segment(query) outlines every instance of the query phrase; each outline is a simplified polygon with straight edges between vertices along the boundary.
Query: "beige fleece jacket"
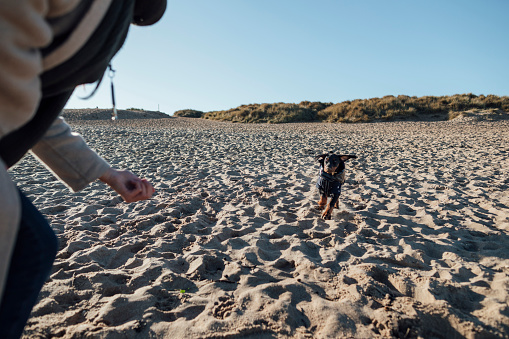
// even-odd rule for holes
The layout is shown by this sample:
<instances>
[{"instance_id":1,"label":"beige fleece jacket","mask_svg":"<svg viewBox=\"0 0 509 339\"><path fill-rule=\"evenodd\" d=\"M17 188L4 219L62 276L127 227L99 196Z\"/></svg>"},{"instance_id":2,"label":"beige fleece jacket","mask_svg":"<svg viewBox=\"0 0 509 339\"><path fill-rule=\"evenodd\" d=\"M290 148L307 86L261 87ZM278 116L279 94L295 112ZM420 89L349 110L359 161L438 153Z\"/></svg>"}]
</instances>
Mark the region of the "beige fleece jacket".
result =
<instances>
[{"instance_id":1,"label":"beige fleece jacket","mask_svg":"<svg viewBox=\"0 0 509 339\"><path fill-rule=\"evenodd\" d=\"M65 15L73 10L81 0L0 0L0 138L27 123L34 115L41 97L39 75L44 71L59 65L70 58L84 45L104 16L112 0L94 0L91 6L67 41L45 58L41 58L39 49L50 44L53 37L52 27L47 20ZM69 187L76 192L102 175L110 167L105 161L89 148L80 136L72 133L68 125L61 119L57 119L41 141L33 147L32 152L38 158ZM20 203L17 189L11 180L4 164L0 158L0 303L7 272L20 218Z\"/></svg>"}]
</instances>

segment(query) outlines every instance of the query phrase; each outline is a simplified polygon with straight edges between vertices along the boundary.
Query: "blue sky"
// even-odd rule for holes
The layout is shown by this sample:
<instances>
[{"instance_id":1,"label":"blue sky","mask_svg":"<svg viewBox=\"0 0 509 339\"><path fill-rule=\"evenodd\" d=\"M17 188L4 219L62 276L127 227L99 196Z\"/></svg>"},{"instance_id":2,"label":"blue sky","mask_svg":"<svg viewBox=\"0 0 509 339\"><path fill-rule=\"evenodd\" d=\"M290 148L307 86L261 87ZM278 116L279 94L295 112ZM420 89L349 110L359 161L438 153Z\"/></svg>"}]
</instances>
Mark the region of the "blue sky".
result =
<instances>
[{"instance_id":1,"label":"blue sky","mask_svg":"<svg viewBox=\"0 0 509 339\"><path fill-rule=\"evenodd\" d=\"M182 0L176 1L168 0L168 8L161 21L150 27L132 27L124 46L113 60L112 65L116 71L114 81L118 108L138 108L161 111L170 114L177 110L190 108L203 111L224 110L244 104L281 102L296 103L305 100L337 103L342 101L404 94L412 96L432 95L437 96L467 93L509 96L509 0L429 0L425 1L361 0L357 1L329 0ZM109 79L106 75L97 93L90 100L79 99L90 93L94 86L78 87L66 108L111 108Z\"/></svg>"}]
</instances>

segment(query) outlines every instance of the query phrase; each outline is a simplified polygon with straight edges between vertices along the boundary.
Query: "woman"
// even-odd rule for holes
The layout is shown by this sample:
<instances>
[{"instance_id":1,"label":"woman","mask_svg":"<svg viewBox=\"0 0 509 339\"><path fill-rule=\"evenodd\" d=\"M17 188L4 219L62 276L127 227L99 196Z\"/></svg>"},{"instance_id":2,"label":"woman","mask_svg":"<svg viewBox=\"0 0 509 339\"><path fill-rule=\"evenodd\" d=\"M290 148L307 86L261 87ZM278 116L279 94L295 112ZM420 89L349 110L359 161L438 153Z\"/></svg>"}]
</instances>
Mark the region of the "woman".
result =
<instances>
[{"instance_id":1,"label":"woman","mask_svg":"<svg viewBox=\"0 0 509 339\"><path fill-rule=\"evenodd\" d=\"M73 191L78 191L99 178L120 194L127 203L150 198L155 191L151 184L128 171L114 169L86 145L80 136L71 132L70 127L58 116L77 85L100 81L111 59L124 43L130 24L151 25L161 18L166 8L166 0L0 0L0 114L0 338L19 338L40 291L50 272L58 247L56 236L44 218L9 178L7 169L21 159L26 152L30 150Z\"/></svg>"}]
</instances>

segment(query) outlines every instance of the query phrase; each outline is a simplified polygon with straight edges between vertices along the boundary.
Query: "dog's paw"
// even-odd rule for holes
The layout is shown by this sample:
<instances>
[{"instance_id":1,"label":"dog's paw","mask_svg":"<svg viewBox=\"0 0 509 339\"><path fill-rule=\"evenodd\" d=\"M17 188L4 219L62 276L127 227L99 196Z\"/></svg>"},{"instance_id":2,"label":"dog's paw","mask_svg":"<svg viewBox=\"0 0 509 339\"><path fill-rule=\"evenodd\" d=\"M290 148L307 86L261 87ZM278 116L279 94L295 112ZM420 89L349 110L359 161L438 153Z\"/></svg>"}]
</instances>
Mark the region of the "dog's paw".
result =
<instances>
[{"instance_id":1,"label":"dog's paw","mask_svg":"<svg viewBox=\"0 0 509 339\"><path fill-rule=\"evenodd\" d=\"M325 208L325 205L316 205L315 208L316 209L321 211L322 210Z\"/></svg>"},{"instance_id":2,"label":"dog's paw","mask_svg":"<svg viewBox=\"0 0 509 339\"><path fill-rule=\"evenodd\" d=\"M327 215L322 215L322 218L325 220L331 220L332 218L333 217L329 214L325 214Z\"/></svg>"},{"instance_id":3,"label":"dog's paw","mask_svg":"<svg viewBox=\"0 0 509 339\"><path fill-rule=\"evenodd\" d=\"M322 213L322 218L325 220L330 220L332 216L332 209L328 208Z\"/></svg>"}]
</instances>

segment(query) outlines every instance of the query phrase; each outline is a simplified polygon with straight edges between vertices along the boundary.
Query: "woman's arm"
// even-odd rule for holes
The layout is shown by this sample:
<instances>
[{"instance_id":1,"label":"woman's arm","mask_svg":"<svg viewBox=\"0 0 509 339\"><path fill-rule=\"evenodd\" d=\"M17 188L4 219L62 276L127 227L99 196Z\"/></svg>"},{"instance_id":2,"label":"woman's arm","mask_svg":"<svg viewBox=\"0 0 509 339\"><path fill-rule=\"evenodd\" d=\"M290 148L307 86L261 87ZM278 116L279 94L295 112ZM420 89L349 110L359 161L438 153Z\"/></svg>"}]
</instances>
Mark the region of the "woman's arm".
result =
<instances>
[{"instance_id":1,"label":"woman's arm","mask_svg":"<svg viewBox=\"0 0 509 339\"><path fill-rule=\"evenodd\" d=\"M141 179L129 171L112 169L107 162L88 146L81 136L72 132L70 127L62 118L58 118L53 124L42 139L32 148L32 153L63 182L74 191L78 191L82 189L90 183L98 179L106 183L122 196L126 202L131 202L150 198L154 192L152 185L146 179Z\"/></svg>"}]
</instances>

